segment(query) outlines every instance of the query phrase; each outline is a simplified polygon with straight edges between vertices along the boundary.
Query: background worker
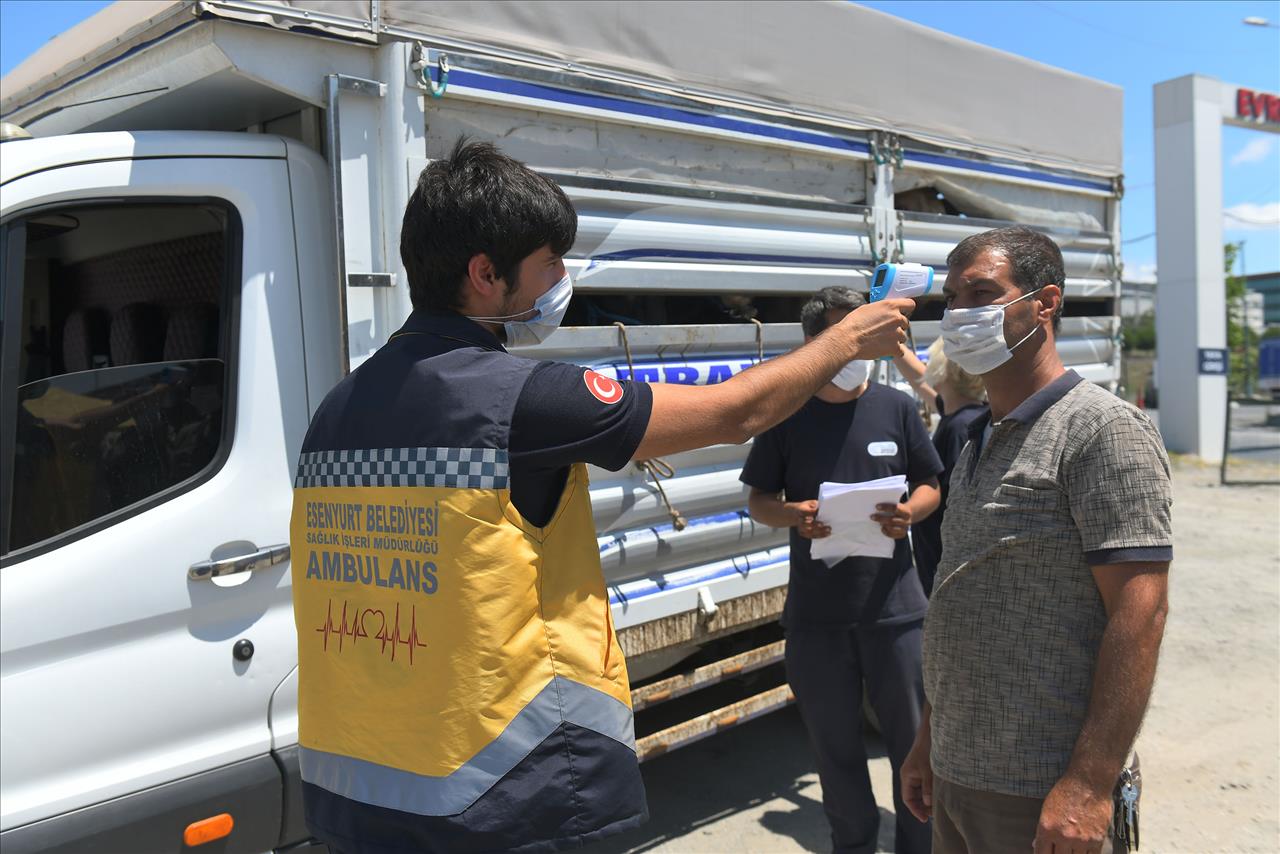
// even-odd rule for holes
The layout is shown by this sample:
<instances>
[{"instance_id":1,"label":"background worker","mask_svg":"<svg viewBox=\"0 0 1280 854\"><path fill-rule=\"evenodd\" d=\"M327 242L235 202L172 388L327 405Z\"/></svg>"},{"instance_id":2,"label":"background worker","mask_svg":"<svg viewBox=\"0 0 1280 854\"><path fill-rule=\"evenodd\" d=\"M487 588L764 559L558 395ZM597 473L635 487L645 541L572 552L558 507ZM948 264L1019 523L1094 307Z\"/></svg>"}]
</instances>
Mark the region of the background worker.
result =
<instances>
[{"instance_id":1,"label":"background worker","mask_svg":"<svg viewBox=\"0 0 1280 854\"><path fill-rule=\"evenodd\" d=\"M904 343L900 348L899 352L892 357L895 366L900 374L924 403L926 415L930 415L937 411L936 390L925 380L926 364L918 358L909 343ZM932 359L932 347L929 354Z\"/></svg>"},{"instance_id":2,"label":"background worker","mask_svg":"<svg viewBox=\"0 0 1280 854\"><path fill-rule=\"evenodd\" d=\"M908 528L935 510L939 499L937 475L943 469L910 396L868 380L871 361L855 361L843 369L795 414L756 439L740 477L751 489L748 506L753 519L769 526L790 528L790 581L782 619L786 632L786 672L815 752L835 852L875 852L880 816L871 786L863 737L863 683L883 733L896 781L918 726L923 698L921 675L921 627L927 605L906 539ZM875 517L885 535L897 540L891 558L849 557L832 565L810 558L811 539L828 536L831 530L817 520L819 486L824 481L855 482L905 474L911 491L903 503L880 506ZM863 296L845 287L824 288L804 305L800 314L806 342L816 340L862 310ZM913 820L897 797L896 852L928 852L931 831Z\"/></svg>"},{"instance_id":3,"label":"background worker","mask_svg":"<svg viewBox=\"0 0 1280 854\"><path fill-rule=\"evenodd\" d=\"M294 602L299 642L299 749L306 823L315 836L342 854L403 852L546 851L572 847L633 827L646 817L625 665L613 628L599 557L584 463L619 469L628 462L720 443L743 442L792 413L852 359L894 353L905 334L907 300L854 311L807 346L710 387L621 383L579 366L513 357L503 345L540 342L555 331L573 295L563 261L576 237L576 212L559 186L488 145L459 142L449 157L435 160L422 172L405 212L400 244L414 310L400 331L325 397L309 427L298 469L291 534ZM396 518L396 537L368 537L361 519Z\"/></svg>"},{"instance_id":4,"label":"background worker","mask_svg":"<svg viewBox=\"0 0 1280 854\"><path fill-rule=\"evenodd\" d=\"M939 476L941 499L937 510L913 526L911 540L916 565L926 597L931 596L937 564L942 552L941 532L949 491L950 478L961 451L968 440L968 427L973 421L989 412L986 402L986 393L981 378L968 373L946 357L941 336L929 348L927 365L921 363L905 344L894 363L921 396L940 416L931 438L944 468Z\"/></svg>"}]
</instances>

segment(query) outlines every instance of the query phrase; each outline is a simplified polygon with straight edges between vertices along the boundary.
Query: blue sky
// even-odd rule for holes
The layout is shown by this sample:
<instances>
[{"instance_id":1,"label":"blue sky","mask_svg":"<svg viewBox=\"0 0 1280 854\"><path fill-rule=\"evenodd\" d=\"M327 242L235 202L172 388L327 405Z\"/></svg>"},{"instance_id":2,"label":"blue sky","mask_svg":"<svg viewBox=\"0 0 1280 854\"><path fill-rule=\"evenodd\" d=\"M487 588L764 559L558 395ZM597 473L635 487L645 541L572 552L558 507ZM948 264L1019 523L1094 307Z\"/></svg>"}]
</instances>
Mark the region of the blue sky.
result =
<instances>
[{"instance_id":1,"label":"blue sky","mask_svg":"<svg viewBox=\"0 0 1280 854\"><path fill-rule=\"evenodd\" d=\"M6 74L52 37L66 30L110 4L101 0L0 0L0 75Z\"/></svg>"},{"instance_id":2,"label":"blue sky","mask_svg":"<svg viewBox=\"0 0 1280 854\"><path fill-rule=\"evenodd\" d=\"M977 42L1118 85L1124 89L1124 162L1126 194L1122 204L1122 233L1127 274L1154 271L1155 237L1141 238L1155 231L1154 160L1152 90L1156 83L1195 72L1252 89L1280 94L1280 30L1243 25L1244 17L1262 17L1280 25L1280 1L1149 2L1062 0L1054 2L919 2L915 0L864 0L863 5ZM1223 127L1223 205L1250 220L1280 223L1280 135ZM1224 241L1245 241L1248 272L1280 271L1280 226L1241 228L1239 221L1225 220Z\"/></svg>"},{"instance_id":3,"label":"blue sky","mask_svg":"<svg viewBox=\"0 0 1280 854\"><path fill-rule=\"evenodd\" d=\"M1257 90L1280 93L1280 31L1243 25L1244 17L1263 17L1280 24L1280 0L1214 0L1210 2L1155 2L1139 0L1081 0L977 2L966 0L866 0L865 5L965 38L1121 86L1124 90L1126 196L1123 203L1124 256L1129 273L1150 273L1155 267L1155 238L1155 206L1153 172L1152 88L1155 83L1190 73L1199 73ZM1249 272L1280 271L1280 176L1280 136L1227 127L1223 129L1224 207L1265 225L1246 227L1238 220L1226 220L1225 240L1247 240L1246 258ZM95 0L0 0L0 74L6 73L48 39L109 4Z\"/></svg>"}]
</instances>

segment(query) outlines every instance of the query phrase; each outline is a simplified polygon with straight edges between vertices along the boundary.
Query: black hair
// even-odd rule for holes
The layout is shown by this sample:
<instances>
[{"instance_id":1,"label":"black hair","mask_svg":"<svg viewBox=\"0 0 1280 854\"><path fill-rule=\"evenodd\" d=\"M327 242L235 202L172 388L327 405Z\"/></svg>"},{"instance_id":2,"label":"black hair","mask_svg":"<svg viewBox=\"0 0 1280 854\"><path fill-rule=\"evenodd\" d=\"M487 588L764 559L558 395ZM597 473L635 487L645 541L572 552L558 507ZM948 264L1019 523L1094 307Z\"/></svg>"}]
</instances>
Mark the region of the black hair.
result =
<instances>
[{"instance_id":1,"label":"black hair","mask_svg":"<svg viewBox=\"0 0 1280 854\"><path fill-rule=\"evenodd\" d=\"M405 209L400 240L400 251L414 308L439 312L456 309L471 257L484 253L492 262L497 277L506 280L509 289L515 288L514 274L521 261L546 245L558 256L565 256L575 241L578 215L560 186L504 154L488 142L470 142L464 137L458 139L448 158L434 161L423 170Z\"/></svg>"},{"instance_id":2,"label":"black hair","mask_svg":"<svg viewBox=\"0 0 1280 854\"><path fill-rule=\"evenodd\" d=\"M866 303L865 298L858 292L850 288L839 286L830 286L822 289L815 294L801 307L800 319L803 331L806 336L815 337L825 330L828 326L826 314L831 309L850 310L855 309Z\"/></svg>"},{"instance_id":3,"label":"black hair","mask_svg":"<svg viewBox=\"0 0 1280 854\"><path fill-rule=\"evenodd\" d=\"M1063 289L1065 281L1064 263L1059 246L1046 235L1025 226L1017 225L990 230L965 238L952 249L946 260L948 267L954 269L971 264L983 251L994 250L1003 255L1011 265L1015 284L1024 295L1047 285L1055 285ZM1053 319L1053 330L1058 331L1065 297L1065 290Z\"/></svg>"}]
</instances>

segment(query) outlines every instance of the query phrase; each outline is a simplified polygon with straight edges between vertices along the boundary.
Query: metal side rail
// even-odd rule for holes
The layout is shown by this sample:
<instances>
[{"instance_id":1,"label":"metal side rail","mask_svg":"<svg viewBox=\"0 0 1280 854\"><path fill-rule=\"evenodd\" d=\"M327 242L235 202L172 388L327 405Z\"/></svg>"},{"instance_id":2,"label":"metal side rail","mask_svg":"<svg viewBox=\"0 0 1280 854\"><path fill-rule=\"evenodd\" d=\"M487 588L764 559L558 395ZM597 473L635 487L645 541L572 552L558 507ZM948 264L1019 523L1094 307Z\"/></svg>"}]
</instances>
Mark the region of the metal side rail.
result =
<instances>
[{"instance_id":1,"label":"metal side rail","mask_svg":"<svg viewBox=\"0 0 1280 854\"><path fill-rule=\"evenodd\" d=\"M684 746L689 745L720 732L784 707L795 700L789 685L784 684L777 687L647 736L637 741L637 752L639 760L643 762Z\"/></svg>"},{"instance_id":2,"label":"metal side rail","mask_svg":"<svg viewBox=\"0 0 1280 854\"><path fill-rule=\"evenodd\" d=\"M636 689L632 693L633 710L637 712L703 688L743 674L758 670L783 661L785 650L785 641L779 641L742 653Z\"/></svg>"}]
</instances>

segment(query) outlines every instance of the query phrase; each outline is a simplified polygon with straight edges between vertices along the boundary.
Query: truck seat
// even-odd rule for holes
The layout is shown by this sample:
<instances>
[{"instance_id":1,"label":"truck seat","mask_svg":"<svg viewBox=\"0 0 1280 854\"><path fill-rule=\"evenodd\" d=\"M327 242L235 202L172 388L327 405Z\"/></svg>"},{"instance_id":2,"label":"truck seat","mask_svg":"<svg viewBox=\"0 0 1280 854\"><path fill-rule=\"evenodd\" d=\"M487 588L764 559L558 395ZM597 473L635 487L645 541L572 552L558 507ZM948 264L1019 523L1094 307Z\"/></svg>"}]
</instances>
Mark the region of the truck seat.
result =
<instances>
[{"instance_id":1,"label":"truck seat","mask_svg":"<svg viewBox=\"0 0 1280 854\"><path fill-rule=\"evenodd\" d=\"M157 306L146 303L132 303L117 310L112 316L110 330L110 346L111 362L113 366L150 363L160 361L163 356L165 331L162 313Z\"/></svg>"},{"instance_id":2,"label":"truck seat","mask_svg":"<svg viewBox=\"0 0 1280 854\"><path fill-rule=\"evenodd\" d=\"M210 303L192 303L176 307L170 311L167 322L163 350L163 361L186 361L218 357L218 311L216 306Z\"/></svg>"},{"instance_id":3,"label":"truck seat","mask_svg":"<svg viewBox=\"0 0 1280 854\"><path fill-rule=\"evenodd\" d=\"M64 374L89 370L95 367L95 357L101 357L96 366L100 366L106 361L109 351L109 323L106 313L97 308L83 308L72 311L64 321L61 346Z\"/></svg>"}]
</instances>

